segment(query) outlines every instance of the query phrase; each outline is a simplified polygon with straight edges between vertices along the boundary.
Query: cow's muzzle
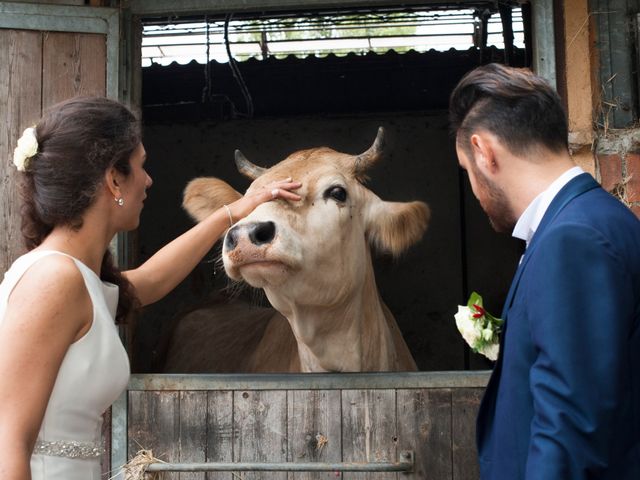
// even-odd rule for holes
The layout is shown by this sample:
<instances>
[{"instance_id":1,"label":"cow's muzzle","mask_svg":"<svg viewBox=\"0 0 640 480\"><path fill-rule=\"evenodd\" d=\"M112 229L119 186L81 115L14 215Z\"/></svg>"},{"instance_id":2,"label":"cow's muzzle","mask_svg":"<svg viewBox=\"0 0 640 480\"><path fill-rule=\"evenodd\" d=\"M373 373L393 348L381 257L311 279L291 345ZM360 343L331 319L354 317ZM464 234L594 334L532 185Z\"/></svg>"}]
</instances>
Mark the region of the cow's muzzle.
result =
<instances>
[{"instance_id":1,"label":"cow's muzzle","mask_svg":"<svg viewBox=\"0 0 640 480\"><path fill-rule=\"evenodd\" d=\"M235 249L239 241L243 236L247 236L251 243L258 246L272 242L275 237L276 231L275 223L271 221L267 221L265 222L257 222L242 224L231 228L227 233L224 243L226 250L230 251Z\"/></svg>"}]
</instances>

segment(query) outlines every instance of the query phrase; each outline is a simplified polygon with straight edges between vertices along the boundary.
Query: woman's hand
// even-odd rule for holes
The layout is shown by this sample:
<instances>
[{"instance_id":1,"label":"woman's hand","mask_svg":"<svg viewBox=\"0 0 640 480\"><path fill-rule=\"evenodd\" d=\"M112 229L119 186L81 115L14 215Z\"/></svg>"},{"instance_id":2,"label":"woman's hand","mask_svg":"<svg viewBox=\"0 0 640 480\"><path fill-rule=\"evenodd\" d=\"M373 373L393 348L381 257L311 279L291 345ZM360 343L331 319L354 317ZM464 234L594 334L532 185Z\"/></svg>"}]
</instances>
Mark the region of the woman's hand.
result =
<instances>
[{"instance_id":1,"label":"woman's hand","mask_svg":"<svg viewBox=\"0 0 640 480\"><path fill-rule=\"evenodd\" d=\"M133 285L142 306L150 304L162 298L186 277L189 273L211 248L214 244L229 227L233 223L246 216L262 203L278 198L290 201L297 201L301 199L299 195L291 191L300 187L302 183L294 182L289 178L284 180L272 182L244 196L224 207L217 210L196 225L161 249L142 265L135 269L123 273Z\"/></svg>"},{"instance_id":2,"label":"woman's hand","mask_svg":"<svg viewBox=\"0 0 640 480\"><path fill-rule=\"evenodd\" d=\"M301 200L301 196L291 191L300 188L301 183L292 181L291 177L280 181L274 181L228 205L233 219L234 223L250 214L257 206L265 202L280 198L289 201L296 201Z\"/></svg>"}]
</instances>

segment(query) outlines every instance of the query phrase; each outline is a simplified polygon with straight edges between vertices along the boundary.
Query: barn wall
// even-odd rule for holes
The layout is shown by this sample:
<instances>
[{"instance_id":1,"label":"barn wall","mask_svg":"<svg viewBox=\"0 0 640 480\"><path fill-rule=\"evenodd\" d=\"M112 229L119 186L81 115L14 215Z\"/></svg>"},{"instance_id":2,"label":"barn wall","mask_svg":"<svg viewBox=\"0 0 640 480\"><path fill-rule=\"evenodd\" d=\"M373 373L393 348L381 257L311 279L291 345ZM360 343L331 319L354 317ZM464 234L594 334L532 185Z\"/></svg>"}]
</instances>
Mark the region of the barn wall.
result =
<instances>
[{"instance_id":1,"label":"barn wall","mask_svg":"<svg viewBox=\"0 0 640 480\"><path fill-rule=\"evenodd\" d=\"M598 180L606 190L614 194L640 218L640 134L633 123L625 125L623 120L635 115L631 99L638 98L635 81L631 82L626 77L632 73L622 68L622 63L636 62L631 46L633 35L632 29L638 23L633 21L637 7L631 8L624 13L617 9L602 12L597 1L579 0L564 0L558 12L562 29L559 43L564 59L561 70L561 91L566 102L569 120L569 141L575 161ZM614 68L613 72L601 70L600 65ZM621 38L616 36L623 36L626 47L621 47Z\"/></svg>"},{"instance_id":2,"label":"barn wall","mask_svg":"<svg viewBox=\"0 0 640 480\"><path fill-rule=\"evenodd\" d=\"M602 187L616 195L624 203L640 218L640 130L633 128L608 133L600 132L596 154Z\"/></svg>"},{"instance_id":3,"label":"barn wall","mask_svg":"<svg viewBox=\"0 0 640 480\"><path fill-rule=\"evenodd\" d=\"M383 199L400 201L423 200L432 208L432 220L424 239L399 260L383 257L376 257L376 279L383 298L393 313L420 368L424 370L448 370L465 368L465 347L452 319L458 304L466 301L467 280L472 288L482 292L492 309L499 312L519 255L518 247L507 237L498 237L491 231L485 216L474 203L466 181L462 181L448 130L446 111L436 111L425 113L391 113L362 116L272 118L219 122L147 124L144 132L148 171L154 180L154 186L149 190L138 236L141 261L192 224L180 207L182 191L188 181L196 176L217 176L228 181L239 191L243 192L250 183L238 174L233 163L233 151L239 147L247 157L259 165L270 166L298 149L326 145L340 151L357 154L370 146L380 125L388 130L388 157L371 172L370 188ZM169 333L176 315L182 310L190 308L228 284L224 272L215 262L217 253L212 253L196 270L177 290L158 304L147 308L138 322L136 348L136 372L161 370L162 341ZM466 205L468 229L461 224L461 201ZM487 249L500 253L500 258L485 255ZM479 360L478 367L488 366Z\"/></svg>"},{"instance_id":4,"label":"barn wall","mask_svg":"<svg viewBox=\"0 0 640 480\"><path fill-rule=\"evenodd\" d=\"M23 251L20 227L18 184L19 176L12 163L12 155L18 139L25 128L34 124L41 117L43 110L64 99L81 94L105 95L106 69L106 44L104 35L0 29L0 63L4 68L0 69L0 110L2 117L0 128L0 176L3 180L0 185L0 272L4 272Z\"/></svg>"},{"instance_id":5,"label":"barn wall","mask_svg":"<svg viewBox=\"0 0 640 480\"><path fill-rule=\"evenodd\" d=\"M0 69L0 111L3 117L0 127L0 156L3 160L0 164L0 176L3 180L0 185L0 272L5 272L11 264L23 251L22 241L19 227L20 223L18 196L18 183L19 175L12 163L12 154L22 131L41 116L41 76L42 54L41 33L0 29L0 65L9 67Z\"/></svg>"}]
</instances>

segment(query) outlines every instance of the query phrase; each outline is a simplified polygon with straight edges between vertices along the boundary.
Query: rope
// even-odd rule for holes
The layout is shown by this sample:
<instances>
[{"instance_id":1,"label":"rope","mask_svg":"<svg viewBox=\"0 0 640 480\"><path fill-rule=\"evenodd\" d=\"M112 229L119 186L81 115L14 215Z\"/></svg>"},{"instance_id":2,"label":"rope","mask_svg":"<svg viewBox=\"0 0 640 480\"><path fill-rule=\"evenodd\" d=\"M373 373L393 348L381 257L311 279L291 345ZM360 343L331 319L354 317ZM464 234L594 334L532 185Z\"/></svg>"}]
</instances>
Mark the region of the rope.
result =
<instances>
[{"instance_id":1,"label":"rope","mask_svg":"<svg viewBox=\"0 0 640 480\"><path fill-rule=\"evenodd\" d=\"M206 62L204 70L205 84L202 93L202 103L204 103L212 98L212 85L211 76L210 53L210 26L207 14L205 15L206 31Z\"/></svg>"},{"instance_id":2,"label":"rope","mask_svg":"<svg viewBox=\"0 0 640 480\"><path fill-rule=\"evenodd\" d=\"M227 14L225 18L224 31L224 40L227 53L229 60L229 64L235 79L238 84L245 99L247 110L246 116L250 118L253 117L254 109L252 98L250 93L244 81L244 80L235 60L232 55L230 47L229 34L228 35L229 24L233 14Z\"/></svg>"}]
</instances>

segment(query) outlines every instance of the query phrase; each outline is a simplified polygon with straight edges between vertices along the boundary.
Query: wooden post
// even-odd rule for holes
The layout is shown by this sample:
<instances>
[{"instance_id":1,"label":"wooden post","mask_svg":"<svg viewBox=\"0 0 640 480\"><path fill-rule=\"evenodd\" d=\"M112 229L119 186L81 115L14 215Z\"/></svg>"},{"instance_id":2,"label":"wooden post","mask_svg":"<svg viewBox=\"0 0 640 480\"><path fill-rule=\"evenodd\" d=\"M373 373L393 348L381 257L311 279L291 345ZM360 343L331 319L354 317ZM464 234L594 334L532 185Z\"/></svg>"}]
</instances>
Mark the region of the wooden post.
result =
<instances>
[{"instance_id":1,"label":"wooden post","mask_svg":"<svg viewBox=\"0 0 640 480\"><path fill-rule=\"evenodd\" d=\"M13 151L21 134L25 128L35 123L41 115L41 99L40 95L42 83L41 68L42 58L41 33L37 32L0 29L0 104L0 111L2 115L0 122L0 186L0 277L24 250L20 228L20 205L18 191L18 180L20 175L12 165Z\"/></svg>"},{"instance_id":2,"label":"wooden post","mask_svg":"<svg viewBox=\"0 0 640 480\"><path fill-rule=\"evenodd\" d=\"M592 144L594 137L593 127L594 101L594 82L592 73L594 65L593 58L593 53L590 47L591 35L591 16L587 0L565 0L563 17L565 63L566 97L569 125L569 141L574 160L579 165L599 180L595 160L592 150Z\"/></svg>"}]
</instances>

